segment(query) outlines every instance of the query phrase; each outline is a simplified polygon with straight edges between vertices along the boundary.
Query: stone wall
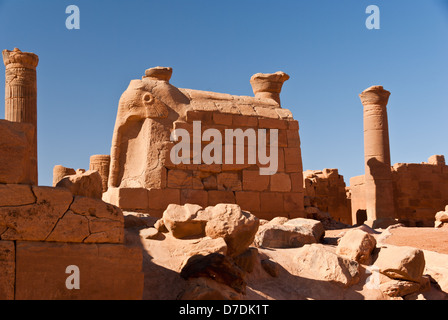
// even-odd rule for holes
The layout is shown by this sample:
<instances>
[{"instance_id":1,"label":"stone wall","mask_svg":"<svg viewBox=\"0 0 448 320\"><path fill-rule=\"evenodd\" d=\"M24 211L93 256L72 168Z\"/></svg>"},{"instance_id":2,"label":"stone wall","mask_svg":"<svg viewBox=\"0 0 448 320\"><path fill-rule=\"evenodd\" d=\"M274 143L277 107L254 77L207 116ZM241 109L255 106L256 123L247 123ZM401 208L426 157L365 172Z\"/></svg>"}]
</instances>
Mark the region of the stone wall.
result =
<instances>
[{"instance_id":1,"label":"stone wall","mask_svg":"<svg viewBox=\"0 0 448 320\"><path fill-rule=\"evenodd\" d=\"M350 201L347 197L346 186L343 176L339 174L337 169L326 169L322 170L308 170L303 172L305 197L305 205L316 207L321 211L330 213L331 217L335 220L350 225L352 224Z\"/></svg>"},{"instance_id":2,"label":"stone wall","mask_svg":"<svg viewBox=\"0 0 448 320\"><path fill-rule=\"evenodd\" d=\"M448 203L448 167L445 163L443 156L431 156L427 163L415 164L398 163L391 168L394 192L394 201L395 219L408 226L434 226L434 216L438 211L442 211ZM365 204L365 193L364 176L360 176L350 179L350 188L352 207L352 218L355 224L357 215L362 214L362 211L366 209Z\"/></svg>"},{"instance_id":3,"label":"stone wall","mask_svg":"<svg viewBox=\"0 0 448 320\"><path fill-rule=\"evenodd\" d=\"M31 156L34 137L34 127L30 124L0 120L0 300L28 299L141 299L143 292L142 253L139 247L130 246L125 243L124 230L124 217L121 209L98 199L76 195L65 188L59 188L36 186L29 169L34 165ZM66 281L70 274L66 273L67 267L75 265L79 268L80 289L69 289L66 285ZM98 187L101 191L101 179L98 174Z\"/></svg>"},{"instance_id":4,"label":"stone wall","mask_svg":"<svg viewBox=\"0 0 448 320\"><path fill-rule=\"evenodd\" d=\"M160 217L169 204L194 203L205 207L222 203L235 203L259 217L270 219L276 216L301 217L303 213L302 165L298 122L294 120L290 111L280 107L278 97L264 96L260 91L280 91L281 85L287 78L283 72L265 75L259 74L252 77L252 84L259 77L268 78L267 88L253 87L257 97L248 97L186 89L179 89L169 84L171 68L154 68L148 70L143 80L133 80L120 100L111 152L111 160L108 191L103 195L103 199L126 210L145 212ZM274 143L278 153L278 167L274 175L262 175L260 169L270 166L262 164L256 152L260 147L258 129L267 129L267 153L269 154L272 129L278 130L278 140ZM181 128L192 138L190 153L179 163L174 163L171 152L177 143L169 138ZM232 164L226 161L225 132L230 129L255 132L255 140L246 139L242 142L236 142ZM219 145L216 150L222 150L222 162L205 163L203 159L195 162L199 150L202 155L213 143ZM217 142L199 138L208 129L214 129L221 134L222 140ZM139 108L143 110L136 116L134 110ZM236 156L243 154L241 161L237 162ZM128 105L139 106L130 111ZM200 145L198 150L194 146L195 141ZM275 83L275 90L268 86Z\"/></svg>"}]
</instances>

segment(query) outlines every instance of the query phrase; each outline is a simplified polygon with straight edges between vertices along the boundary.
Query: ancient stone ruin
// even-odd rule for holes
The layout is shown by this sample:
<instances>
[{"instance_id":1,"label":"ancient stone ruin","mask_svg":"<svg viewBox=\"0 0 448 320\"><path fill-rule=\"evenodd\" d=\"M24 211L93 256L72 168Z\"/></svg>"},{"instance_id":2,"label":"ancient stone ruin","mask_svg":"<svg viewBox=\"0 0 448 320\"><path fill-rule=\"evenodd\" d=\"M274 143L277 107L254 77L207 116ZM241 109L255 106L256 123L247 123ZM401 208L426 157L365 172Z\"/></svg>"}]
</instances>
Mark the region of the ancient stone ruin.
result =
<instances>
[{"instance_id":1,"label":"ancient stone ruin","mask_svg":"<svg viewBox=\"0 0 448 320\"><path fill-rule=\"evenodd\" d=\"M137 299L141 297L143 288L143 275L141 271L142 254L140 250L125 245L124 228L124 216L120 209L101 200L101 180L98 173L99 185L99 193L97 198L77 195L65 188L37 186L36 93L36 69L38 58L35 54L22 52L18 48L13 51L2 51L6 70L6 120L0 120L0 299L26 299ZM65 269L74 264L83 272L85 290L67 290ZM61 167L57 167L54 174L62 179L77 172ZM117 277L123 280L117 282Z\"/></svg>"},{"instance_id":2,"label":"ancient stone ruin","mask_svg":"<svg viewBox=\"0 0 448 320\"><path fill-rule=\"evenodd\" d=\"M0 120L0 300L45 299L247 300L272 299L376 299L383 300L448 299L448 251L444 242L448 237L448 168L442 155L431 156L426 163L391 165L387 113L389 92L378 86L367 88L360 96L364 111L364 139L365 175L351 178L347 187L337 168L303 171L298 123L290 111L281 107L280 93L289 76L283 72L252 75L253 97L177 88L170 84L173 69L164 67L149 68L141 80L132 80L119 101L110 155L91 155L88 170L54 166L52 187L39 186L37 174L37 88L36 79L37 55L15 49L2 51L6 70L5 120ZM413 244L414 234L423 234L424 243ZM427 235L438 237L435 245ZM407 235L404 242L398 235Z\"/></svg>"},{"instance_id":3,"label":"ancient stone ruin","mask_svg":"<svg viewBox=\"0 0 448 320\"><path fill-rule=\"evenodd\" d=\"M172 69L159 67L146 70L143 80L133 80L120 99L112 144L108 189L103 199L125 210L149 213L159 218L168 205L192 203L207 206L224 202L237 204L261 218L271 219L276 216L297 217L303 216L302 166L298 123L289 110L281 108L279 95L283 84L290 77L282 72L271 74L256 74L250 79L256 97L239 96L188 89L179 89L170 84ZM277 153L275 174L265 176L259 172L269 165L262 164L257 154L263 146L258 133L261 128L267 131L267 144L273 141ZM173 163L171 152L176 143L171 139L174 130L184 129L191 138L190 155L180 163ZM221 153L213 163L205 164L201 156L210 146ZM207 142L202 136L208 129L214 130L223 137L220 141ZM228 135L238 130L244 132L247 138L227 141ZM272 129L278 130L278 139L271 141L270 136ZM230 161L226 161L229 154L226 144L234 142L230 150Z\"/></svg>"}]
</instances>

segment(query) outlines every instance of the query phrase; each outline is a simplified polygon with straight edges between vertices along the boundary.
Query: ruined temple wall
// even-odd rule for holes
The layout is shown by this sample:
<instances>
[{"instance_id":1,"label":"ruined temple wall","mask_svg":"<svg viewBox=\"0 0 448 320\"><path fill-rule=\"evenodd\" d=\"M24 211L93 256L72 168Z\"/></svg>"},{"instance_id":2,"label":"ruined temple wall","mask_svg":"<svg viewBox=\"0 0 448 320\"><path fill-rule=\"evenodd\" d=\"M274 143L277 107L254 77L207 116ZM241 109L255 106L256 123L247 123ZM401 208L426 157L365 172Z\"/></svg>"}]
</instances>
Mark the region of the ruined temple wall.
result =
<instances>
[{"instance_id":1,"label":"ruined temple wall","mask_svg":"<svg viewBox=\"0 0 448 320\"><path fill-rule=\"evenodd\" d=\"M156 67L147 70L142 80L133 80L120 99L111 151L111 163L108 189L102 199L127 211L145 212L160 217L169 204L193 203L204 207L224 203L235 203L261 218L271 219L277 216L304 217L302 165L298 122L294 120L290 111L280 107L279 95L282 83L290 77L281 72L273 74L256 74L250 79L256 97L241 96L197 90L176 88L167 82L171 76L171 68ZM215 129L221 136L222 153L220 162L213 159L212 163L193 161L197 153L194 143L198 138L202 155L210 142L201 136L208 129ZM247 138L233 149L233 163L226 160L226 133L227 129L240 130L245 134L249 131L255 134L255 141L250 142ZM172 137L178 135L180 128L188 133L190 156L180 163L171 158L171 152L180 142ZM274 129L278 131L278 139L275 143L278 166L271 175L262 175L260 169L269 167L273 160L270 154L270 135ZM259 143L258 129L266 129L266 146L269 163L261 164L258 152L265 143ZM243 162L236 162L236 157L239 146L244 152ZM252 155L256 162L249 161ZM239 144L235 139L233 144Z\"/></svg>"},{"instance_id":2,"label":"ruined temple wall","mask_svg":"<svg viewBox=\"0 0 448 320\"><path fill-rule=\"evenodd\" d=\"M334 220L347 224L352 224L352 220L350 206L350 201L347 197L346 190L346 185L343 176L339 174L337 169L325 169L323 170L308 170L304 172L304 193L310 205L319 208L320 211L327 212L331 215Z\"/></svg>"},{"instance_id":3,"label":"ruined temple wall","mask_svg":"<svg viewBox=\"0 0 448 320\"><path fill-rule=\"evenodd\" d=\"M219 203L235 203L261 218L271 219L276 216L302 217L303 213L302 165L298 122L292 119L291 113L285 109L272 109L265 108L265 117L257 116L252 107L248 106L247 110L252 109L252 115L242 114L237 109L233 113L216 111L188 111L185 120L174 122L173 129L186 129L193 137L193 121L200 121L202 133L208 129L216 129L220 131L223 138L222 155L225 159L225 129L254 129L256 133L258 129L278 129L278 164L277 173L270 175L260 175L259 168L268 166L259 163L249 164L249 152L256 152L258 146L251 148L245 139L244 152L244 164L203 164L182 164L173 164L170 157L171 149L175 143L171 143L161 158L162 166L158 171L160 184L160 188L111 188L106 196L113 197L112 202L118 202L118 206L126 210L147 212L159 217L170 203L178 204L195 203L204 207L215 205ZM203 142L201 147L202 151L208 143ZM267 148L269 151L269 133L267 139ZM234 149L234 157L236 154L237 145Z\"/></svg>"},{"instance_id":4,"label":"ruined temple wall","mask_svg":"<svg viewBox=\"0 0 448 320\"><path fill-rule=\"evenodd\" d=\"M410 226L434 226L434 215L439 211L443 211L448 202L448 166L444 165L423 164L395 164L392 172L394 187L396 214L399 221Z\"/></svg>"},{"instance_id":5,"label":"ruined temple wall","mask_svg":"<svg viewBox=\"0 0 448 320\"><path fill-rule=\"evenodd\" d=\"M426 226L430 227L434 226L434 215L439 211L443 211L448 202L448 166L443 162L435 163L429 160L428 163L399 163L394 165L391 169L394 192L394 201L395 219L408 226ZM366 210L364 176L350 178L350 186L352 213L352 218L355 224L359 210Z\"/></svg>"}]
</instances>

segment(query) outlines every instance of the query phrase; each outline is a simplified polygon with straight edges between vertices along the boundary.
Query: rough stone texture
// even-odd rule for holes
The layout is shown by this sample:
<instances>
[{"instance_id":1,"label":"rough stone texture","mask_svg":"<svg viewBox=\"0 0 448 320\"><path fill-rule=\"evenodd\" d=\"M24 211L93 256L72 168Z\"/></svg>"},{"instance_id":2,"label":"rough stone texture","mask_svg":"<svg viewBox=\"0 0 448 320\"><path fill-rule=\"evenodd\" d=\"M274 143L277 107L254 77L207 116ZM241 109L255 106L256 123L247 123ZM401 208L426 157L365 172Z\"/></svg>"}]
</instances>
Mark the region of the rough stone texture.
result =
<instances>
[{"instance_id":1,"label":"rough stone texture","mask_svg":"<svg viewBox=\"0 0 448 320\"><path fill-rule=\"evenodd\" d=\"M282 248L287 248L300 247L306 244L319 243L323 238L325 231L321 223L315 220L298 218L289 220L286 218L278 217L261 226L255 237L254 244L259 247Z\"/></svg>"},{"instance_id":2,"label":"rough stone texture","mask_svg":"<svg viewBox=\"0 0 448 320\"><path fill-rule=\"evenodd\" d=\"M37 184L32 162L30 160L32 157L33 152L34 130L33 126L29 124L12 122L4 120L0 120L0 183L7 184Z\"/></svg>"},{"instance_id":3,"label":"rough stone texture","mask_svg":"<svg viewBox=\"0 0 448 320\"><path fill-rule=\"evenodd\" d=\"M143 291L142 254L140 248L114 244L79 244L40 242L28 242L18 241L16 255L16 300L120 300L141 299ZM69 290L66 286L66 280L71 274L66 272L66 268L72 265L79 267L80 283L80 289Z\"/></svg>"},{"instance_id":4,"label":"rough stone texture","mask_svg":"<svg viewBox=\"0 0 448 320\"><path fill-rule=\"evenodd\" d=\"M33 53L23 52L16 48L12 51L6 50L2 52L4 64L6 68L5 73L5 119L11 121L31 124L33 133L30 142L30 152L29 157L22 159L28 162L28 177L34 185L38 184L37 147L37 87L36 70L39 60L38 56ZM10 181L9 183L19 183Z\"/></svg>"},{"instance_id":5,"label":"rough stone texture","mask_svg":"<svg viewBox=\"0 0 448 320\"><path fill-rule=\"evenodd\" d=\"M205 236L205 226L207 221L205 216L203 220L201 217L202 207L197 205L187 204L183 206L174 204L170 204L164 213L162 218L165 226L172 234L174 237L179 238L191 237L195 236L200 237Z\"/></svg>"},{"instance_id":6,"label":"rough stone texture","mask_svg":"<svg viewBox=\"0 0 448 320\"><path fill-rule=\"evenodd\" d=\"M101 176L98 171L92 171L90 170L85 172L80 172L74 175L67 176L61 179L56 185L56 187L69 189L71 193L75 195L88 197L100 199L102 198L102 180Z\"/></svg>"},{"instance_id":7,"label":"rough stone texture","mask_svg":"<svg viewBox=\"0 0 448 320\"><path fill-rule=\"evenodd\" d=\"M108 188L108 181L110 165L110 155L92 155L90 158L89 170L96 171L98 171L101 177L102 183L102 192L106 192Z\"/></svg>"},{"instance_id":8,"label":"rough stone texture","mask_svg":"<svg viewBox=\"0 0 448 320\"><path fill-rule=\"evenodd\" d=\"M14 300L15 284L15 245L13 241L0 241L0 300Z\"/></svg>"},{"instance_id":9,"label":"rough stone texture","mask_svg":"<svg viewBox=\"0 0 448 320\"><path fill-rule=\"evenodd\" d=\"M244 294L246 289L246 283L244 279L244 272L227 256L217 253L213 253L206 256L198 255L190 257L182 269L180 274L182 278L186 279L202 277L206 277L228 286L236 291L236 292Z\"/></svg>"},{"instance_id":10,"label":"rough stone texture","mask_svg":"<svg viewBox=\"0 0 448 320\"><path fill-rule=\"evenodd\" d=\"M337 169L325 169L323 170L308 170L303 173L304 194L309 200L308 206L317 207L320 211L329 213L334 220L351 225L352 223L350 202L346 193L346 187L343 176L339 174Z\"/></svg>"},{"instance_id":11,"label":"rough stone texture","mask_svg":"<svg viewBox=\"0 0 448 320\"><path fill-rule=\"evenodd\" d=\"M205 234L212 238L222 237L227 244L228 248L227 256L236 256L244 252L254 240L257 231L259 226L259 219L248 212L242 211L238 205L230 204L219 204L214 207L209 207L205 209L205 215L210 217L205 227Z\"/></svg>"},{"instance_id":12,"label":"rough stone texture","mask_svg":"<svg viewBox=\"0 0 448 320\"><path fill-rule=\"evenodd\" d=\"M336 253L340 255L345 256L350 259L356 261L360 263L369 265L371 253L376 246L376 241L374 237L368 233L363 231L359 229L354 229L346 232L344 236L339 241Z\"/></svg>"},{"instance_id":13,"label":"rough stone texture","mask_svg":"<svg viewBox=\"0 0 448 320\"><path fill-rule=\"evenodd\" d=\"M0 205L0 240L54 241L94 243L122 243L124 238L124 218L120 209L97 199L74 196L67 190L59 188L30 186L21 186L7 185L2 187L8 191L23 190L23 200L17 202L15 206L8 203L4 206ZM34 199L32 200L31 193Z\"/></svg>"},{"instance_id":14,"label":"rough stone texture","mask_svg":"<svg viewBox=\"0 0 448 320\"><path fill-rule=\"evenodd\" d=\"M421 284L419 283L408 281L400 280L396 280L392 279L392 280L380 284L380 290L385 294L391 297L402 297L416 292L420 290L421 288Z\"/></svg>"},{"instance_id":15,"label":"rough stone texture","mask_svg":"<svg viewBox=\"0 0 448 320\"><path fill-rule=\"evenodd\" d=\"M425 268L425 260L423 251L412 247L396 246L390 246L386 247L382 247L379 252L377 258L374 262L374 265L378 267L380 272L390 278L398 280L404 280L416 282L420 282Z\"/></svg>"},{"instance_id":16,"label":"rough stone texture","mask_svg":"<svg viewBox=\"0 0 448 320\"><path fill-rule=\"evenodd\" d=\"M76 171L72 168L68 168L61 165L56 165L53 169L53 187L56 187L57 183L63 179L65 177L71 175L76 175Z\"/></svg>"},{"instance_id":17,"label":"rough stone texture","mask_svg":"<svg viewBox=\"0 0 448 320\"><path fill-rule=\"evenodd\" d=\"M359 280L359 266L357 262L340 256L326 249L324 245L318 244L312 244L310 245L305 245L296 252L295 260L298 270L308 270L318 279L337 283L347 287L357 283Z\"/></svg>"},{"instance_id":18,"label":"rough stone texture","mask_svg":"<svg viewBox=\"0 0 448 320\"><path fill-rule=\"evenodd\" d=\"M112 143L108 191L103 196L104 200L118 206L124 210L145 212L160 217L168 204L197 204L203 207L212 206L218 203L235 203L258 217L271 219L276 216L303 217L303 185L296 181L302 181L302 165L298 122L293 119L290 111L280 107L279 96L282 84L289 77L283 73L253 75L251 80L256 97L235 96L226 94L187 89L179 89L168 83L172 73L172 68L157 67L147 70L142 80L133 80L120 99ZM276 175L260 175L260 169L269 166L251 158L259 141L257 135L255 141L235 141L232 163L225 163L225 129L241 130L245 133L250 129L267 129L267 149L269 149L271 129L278 129L278 140L271 145L277 149L278 165ZM184 129L193 140L193 133L203 134L205 130L214 129L222 134L222 142L216 141L216 150L222 149L222 158L216 163L206 164L196 148L191 148L189 155L178 154L183 162L175 163L175 159L171 159L171 152L177 143L169 138L178 129ZM202 154L212 146L208 141L201 141L200 148ZM200 127L195 126L194 121L200 121ZM238 160L235 155L242 155Z\"/></svg>"},{"instance_id":19,"label":"rough stone texture","mask_svg":"<svg viewBox=\"0 0 448 320\"><path fill-rule=\"evenodd\" d=\"M31 188L27 185L9 184L0 184L0 207L11 206L19 206L32 204L36 202L36 199L33 193Z\"/></svg>"}]
</instances>

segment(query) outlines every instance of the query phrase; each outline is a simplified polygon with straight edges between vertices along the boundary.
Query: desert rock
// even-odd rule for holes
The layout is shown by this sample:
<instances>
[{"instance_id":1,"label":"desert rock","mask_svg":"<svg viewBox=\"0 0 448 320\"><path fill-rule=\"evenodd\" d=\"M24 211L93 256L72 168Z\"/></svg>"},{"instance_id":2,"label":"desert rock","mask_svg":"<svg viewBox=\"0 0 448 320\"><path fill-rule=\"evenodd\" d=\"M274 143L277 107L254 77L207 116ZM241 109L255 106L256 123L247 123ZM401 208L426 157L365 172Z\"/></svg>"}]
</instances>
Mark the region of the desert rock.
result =
<instances>
[{"instance_id":1,"label":"desert rock","mask_svg":"<svg viewBox=\"0 0 448 320\"><path fill-rule=\"evenodd\" d=\"M341 239L338 245L336 253L340 255L344 256L363 264L369 264L371 252L376 246L376 241L374 237L368 233L363 231L359 229L354 229L348 231Z\"/></svg>"},{"instance_id":2,"label":"desert rock","mask_svg":"<svg viewBox=\"0 0 448 320\"><path fill-rule=\"evenodd\" d=\"M396 246L387 246L380 249L377 259L374 261L374 265L378 267L381 273L393 279L402 280L406 280L416 282L420 282L425 266L425 260L423 251L412 247Z\"/></svg>"},{"instance_id":3,"label":"desert rock","mask_svg":"<svg viewBox=\"0 0 448 320\"><path fill-rule=\"evenodd\" d=\"M359 281L359 266L357 262L338 255L326 249L324 245L318 244L312 244L310 245L306 245L299 249L295 256L295 260L297 264L297 269L310 271L317 279L334 282L342 285L346 287L353 285Z\"/></svg>"}]
</instances>

